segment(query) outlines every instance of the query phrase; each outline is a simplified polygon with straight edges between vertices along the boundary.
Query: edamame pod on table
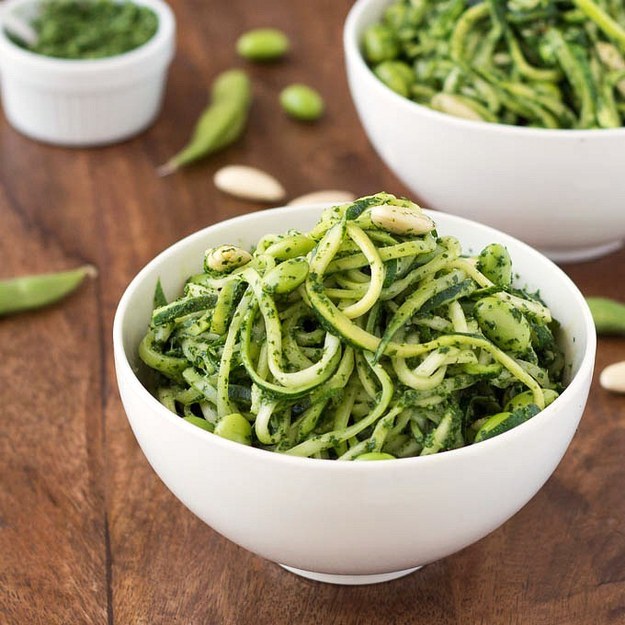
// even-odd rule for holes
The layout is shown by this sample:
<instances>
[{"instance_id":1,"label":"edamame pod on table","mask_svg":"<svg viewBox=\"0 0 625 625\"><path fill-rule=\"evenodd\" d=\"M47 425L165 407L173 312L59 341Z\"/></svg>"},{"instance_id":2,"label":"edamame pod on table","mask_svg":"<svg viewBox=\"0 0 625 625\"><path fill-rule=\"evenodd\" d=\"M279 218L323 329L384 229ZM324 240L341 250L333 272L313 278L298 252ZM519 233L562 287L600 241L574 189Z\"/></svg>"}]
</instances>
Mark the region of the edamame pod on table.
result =
<instances>
[{"instance_id":1,"label":"edamame pod on table","mask_svg":"<svg viewBox=\"0 0 625 625\"><path fill-rule=\"evenodd\" d=\"M61 272L31 275L4 280L0 280L0 316L47 306L65 297L77 288L86 276L97 276L97 270L92 265L86 265L75 269Z\"/></svg>"},{"instance_id":2,"label":"edamame pod on table","mask_svg":"<svg viewBox=\"0 0 625 625\"><path fill-rule=\"evenodd\" d=\"M598 334L602 335L619 334L625 335L625 304L616 301L608 298L598 297L587 297L587 302L592 314L596 329Z\"/></svg>"},{"instance_id":3,"label":"edamame pod on table","mask_svg":"<svg viewBox=\"0 0 625 625\"><path fill-rule=\"evenodd\" d=\"M247 74L241 70L235 69L226 71L219 75L214 82L211 91L212 96L210 105L204 110L197 122L190 140L185 147L158 170L159 175L163 176L173 173L180 168L225 148L236 141L241 135L245 127L252 98L251 84Z\"/></svg>"}]
</instances>

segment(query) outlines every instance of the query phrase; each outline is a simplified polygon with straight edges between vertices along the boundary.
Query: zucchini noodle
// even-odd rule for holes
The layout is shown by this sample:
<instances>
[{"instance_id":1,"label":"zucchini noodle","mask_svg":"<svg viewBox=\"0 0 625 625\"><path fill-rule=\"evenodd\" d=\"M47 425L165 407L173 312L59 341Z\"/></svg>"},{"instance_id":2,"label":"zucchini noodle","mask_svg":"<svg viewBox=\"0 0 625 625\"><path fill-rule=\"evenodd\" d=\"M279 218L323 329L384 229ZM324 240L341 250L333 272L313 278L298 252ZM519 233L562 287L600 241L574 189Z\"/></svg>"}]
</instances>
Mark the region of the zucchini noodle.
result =
<instances>
[{"instance_id":1,"label":"zucchini noodle","mask_svg":"<svg viewBox=\"0 0 625 625\"><path fill-rule=\"evenodd\" d=\"M625 82L619 72L625 71L625 3L621 0L393 0L385 6L378 20L364 29L360 43L362 54L375 76L389 88L401 96L438 111L470 120L526 127L580 129L617 128L625 126Z\"/></svg>"},{"instance_id":2,"label":"zucchini noodle","mask_svg":"<svg viewBox=\"0 0 625 625\"><path fill-rule=\"evenodd\" d=\"M139 348L139 356L156 374L153 392L168 409L205 430L267 450L295 456L347 460L428 455L482 441L518 425L544 408L562 390L563 356L556 342L557 323L541 298L511 284L511 260L506 249L495 242L473 257L463 255L460 242L449 236L439 236L431 219L415 204L383 192L325 210L316 226L308 233L294 231L262 237L252 255L229 244L206 251L203 273L189 277L180 298L168 303L158 282L151 323ZM229 436L229 422L237 423L237 433ZM241 423L249 425L249 436L241 434Z\"/></svg>"}]
</instances>

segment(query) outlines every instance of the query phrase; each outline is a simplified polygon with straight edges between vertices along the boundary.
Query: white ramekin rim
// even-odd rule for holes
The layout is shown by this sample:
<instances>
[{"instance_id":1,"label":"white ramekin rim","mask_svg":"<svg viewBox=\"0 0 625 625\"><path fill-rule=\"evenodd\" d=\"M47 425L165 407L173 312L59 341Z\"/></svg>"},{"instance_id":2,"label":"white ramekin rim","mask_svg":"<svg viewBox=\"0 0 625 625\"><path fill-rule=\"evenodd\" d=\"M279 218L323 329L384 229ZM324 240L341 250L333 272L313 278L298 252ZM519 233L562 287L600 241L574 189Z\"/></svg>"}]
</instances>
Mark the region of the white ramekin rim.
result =
<instances>
[{"instance_id":1,"label":"white ramekin rim","mask_svg":"<svg viewBox=\"0 0 625 625\"><path fill-rule=\"evenodd\" d=\"M36 4L40 0L6 0L0 10L0 70L13 78L50 87L64 87L92 89L96 88L107 89L115 85L132 83L139 78L159 72L170 63L174 55L176 26L174 14L168 4L162 0L131 0L152 9L158 18L157 31L146 43L135 49L119 55L98 59L60 59L31 52L20 47L9 39L4 29L4 19L7 14L21 7Z\"/></svg>"},{"instance_id":2,"label":"white ramekin rim","mask_svg":"<svg viewBox=\"0 0 625 625\"><path fill-rule=\"evenodd\" d=\"M530 137L542 139L551 138L563 140L577 140L617 138L621 139L625 138L625 127L609 129L556 129L524 127L498 123L490 123L465 119L437 111L417 103L396 93L376 77L363 58L360 47L361 23L362 15L373 4L379 4L382 8L393 0L356 0L348 14L343 28L343 43L346 59L367 82L367 88L371 89L381 97L385 97L392 105L402 107L411 114L420 115L434 123L472 130L490 134Z\"/></svg>"}]
</instances>

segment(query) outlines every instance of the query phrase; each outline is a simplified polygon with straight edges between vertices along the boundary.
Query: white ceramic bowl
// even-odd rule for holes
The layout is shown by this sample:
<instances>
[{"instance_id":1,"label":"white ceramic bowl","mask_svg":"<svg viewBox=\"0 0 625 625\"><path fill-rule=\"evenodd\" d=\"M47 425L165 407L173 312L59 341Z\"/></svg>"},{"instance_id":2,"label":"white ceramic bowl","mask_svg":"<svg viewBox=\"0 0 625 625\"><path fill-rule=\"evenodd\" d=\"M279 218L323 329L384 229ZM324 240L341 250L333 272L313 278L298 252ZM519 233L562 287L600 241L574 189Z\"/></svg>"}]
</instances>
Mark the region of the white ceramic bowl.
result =
<instances>
[{"instance_id":1,"label":"white ceramic bowl","mask_svg":"<svg viewBox=\"0 0 625 625\"><path fill-rule=\"evenodd\" d=\"M158 18L158 29L154 36L139 48L117 56L91 60L71 60L52 58L30 52L19 47L7 37L3 24L8 15L16 15L28 21L35 15L39 0L7 0L0 9L0 78L4 113L13 127L27 136L44 142L69 146L93 146L113 143L133 136L150 125L160 110L168 68L174 54L175 38L175 18L169 6L161 0L136 0L137 4L145 5L155 12Z\"/></svg>"},{"instance_id":2,"label":"white ceramic bowl","mask_svg":"<svg viewBox=\"0 0 625 625\"><path fill-rule=\"evenodd\" d=\"M349 85L354 102L367 135L384 162L428 207L468 217L502 230L536 247L556 261L584 260L605 254L620 247L625 236L625 128L609 130L545 130L469 121L437 112L398 95L376 78L363 59L360 48L361 36L367 26L377 21L390 0L358 0L350 11L344 27L344 47Z\"/></svg>"},{"instance_id":3,"label":"white ceramic bowl","mask_svg":"<svg viewBox=\"0 0 625 625\"><path fill-rule=\"evenodd\" d=\"M166 485L194 513L222 535L253 552L310 578L337 583L368 583L392 579L459 550L492 532L526 504L553 472L567 448L584 410L593 369L596 343L593 322L584 299L570 279L549 260L521 242L489 228L455 216L434 213L439 233L459 236L465 250L478 251L495 240L507 246L524 284L539 290L562 324L563 342L573 379L558 399L537 416L513 430L482 443L436 455L382 462L357 463L292 457L237 444L190 425L166 409L143 387L137 347L149 323L154 287L159 276L169 299L179 294L185 278L201 269L205 248L228 242L249 247L264 233L280 233L290 228L310 229L322 211L320 206L269 209L223 222L189 236L158 255L131 282L120 301L114 321L114 355L119 390L131 427L150 464Z\"/></svg>"}]
</instances>

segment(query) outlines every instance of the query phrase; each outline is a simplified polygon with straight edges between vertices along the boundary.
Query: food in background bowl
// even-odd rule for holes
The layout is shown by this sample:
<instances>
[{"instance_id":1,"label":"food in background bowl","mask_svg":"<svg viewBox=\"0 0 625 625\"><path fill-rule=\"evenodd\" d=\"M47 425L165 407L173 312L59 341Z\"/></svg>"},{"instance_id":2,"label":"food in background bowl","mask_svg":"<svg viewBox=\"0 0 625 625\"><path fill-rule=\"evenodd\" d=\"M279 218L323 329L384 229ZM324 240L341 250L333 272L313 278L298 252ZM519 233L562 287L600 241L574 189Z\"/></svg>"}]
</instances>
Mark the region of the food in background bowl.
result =
<instances>
[{"instance_id":1,"label":"food in background bowl","mask_svg":"<svg viewBox=\"0 0 625 625\"><path fill-rule=\"evenodd\" d=\"M622 174L622 158L625 148L625 128L577 129L554 129L487 123L445 114L401 96L378 79L362 57L362 46L365 29L379 22L391 2L387 0L357 0L350 12L344 27L344 48L351 95L367 135L383 160L426 207L469 217L518 237L558 261L576 261L597 257L619 248L625 236L625 178ZM448 3L427 3L441 7Z\"/></svg>"},{"instance_id":2,"label":"food in background bowl","mask_svg":"<svg viewBox=\"0 0 625 625\"><path fill-rule=\"evenodd\" d=\"M282 232L289 227L304 232L312 229L322 213L323 206L299 206L260 211L216 224L176 243L147 264L131 282L118 304L113 331L115 365L120 394L132 429L150 464L173 493L208 525L241 546L307 577L335 583L370 583L392 579L455 552L489 534L519 510L535 494L553 472L567 448L583 412L592 375L596 343L593 322L585 300L565 273L537 252L508 235L450 214L425 212L436 221L440 233L460 239L466 252L475 253L494 242L505 246L514 260L518 283L547 296L553 317L560 321L560 346L564 353L566 387L555 401L519 427L483 442L438 454L385 462L345 462L310 459L269 452L211 435L171 412L150 393L150 373L137 354L151 319L155 287L160 278L164 294L170 299L178 295L189 275L201 273L204 251L228 242L250 250L263 233Z\"/></svg>"},{"instance_id":3,"label":"food in background bowl","mask_svg":"<svg viewBox=\"0 0 625 625\"><path fill-rule=\"evenodd\" d=\"M154 36L158 27L158 18L155 12L149 8L129 1L99 0L42 0L30 22L25 21L15 22L11 19L5 22L5 28L15 43L34 53L52 57L70 59L91 59L115 56L138 48Z\"/></svg>"},{"instance_id":4,"label":"food in background bowl","mask_svg":"<svg viewBox=\"0 0 625 625\"><path fill-rule=\"evenodd\" d=\"M15 129L39 141L68 146L93 146L113 143L131 137L149 126L159 113L166 82L167 72L175 51L175 16L165 0L133 0L132 4L88 1L84 3L85 13L95 21L91 29L73 20L65 20L65 11L83 8L83 3L72 0L47 4L39 0L7 0L0 4L0 71L2 106L6 118ZM15 23L37 25L42 3L46 6L57 7L63 15L53 11L42 25L41 50L26 48L23 41L19 45L9 31L15 32ZM122 20L109 28L97 20L112 7ZM138 18L129 24L124 21L130 16ZM53 32L46 33L46 24Z\"/></svg>"},{"instance_id":5,"label":"food in background bowl","mask_svg":"<svg viewBox=\"0 0 625 625\"><path fill-rule=\"evenodd\" d=\"M396 0L385 9L380 21L367 27L362 36L363 53L378 78L397 93L439 111L472 120L548 128L618 128L625 124L625 7L619 2L597 4L592 0L573 0L566 2L486 0L466 4L455 0L432 2L425 0Z\"/></svg>"},{"instance_id":6,"label":"food in background bowl","mask_svg":"<svg viewBox=\"0 0 625 625\"><path fill-rule=\"evenodd\" d=\"M203 429L238 442L290 455L341 460L367 460L428 455L486 440L528 420L556 398L562 389L563 355L556 341L557 323L537 294L528 293L512 283L513 263L505 247L493 242L469 257L457 238L437 233L434 221L412 202L382 193L326 209L312 230L266 234L250 250L225 242L204 252L204 271L187 278L181 295L168 303L158 283L149 330L138 348L141 359L159 374L155 394L171 411Z\"/></svg>"}]
</instances>

